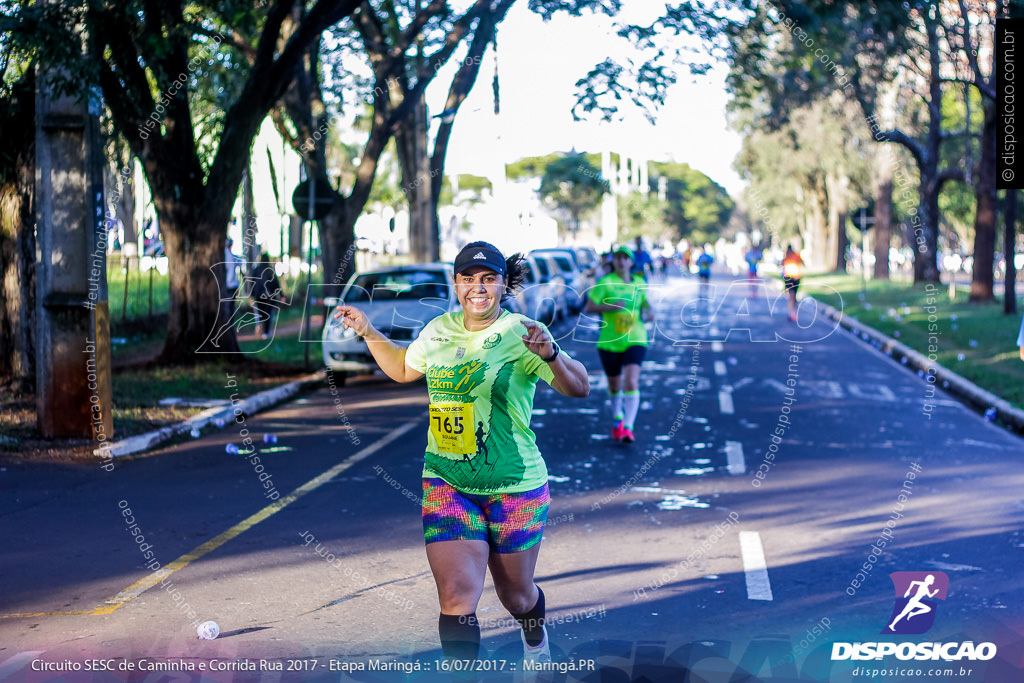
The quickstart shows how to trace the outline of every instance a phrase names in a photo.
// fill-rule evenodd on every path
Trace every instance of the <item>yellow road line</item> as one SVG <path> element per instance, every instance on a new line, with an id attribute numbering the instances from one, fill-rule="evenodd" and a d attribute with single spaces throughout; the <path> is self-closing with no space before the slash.
<path id="1" fill-rule="evenodd" d="M 297 488 L 289 494 L 270 504 L 244 520 L 158 570 L 151 573 L 107 600 L 102 605 L 90 610 L 4 614 L 0 618 L 6 618 L 82 615 L 102 615 L 111 613 L 139 595 L 151 588 L 168 576 L 182 569 L 192 562 L 211 552 L 279 511 L 296 500 L 326 483 L 345 470 L 361 461 L 397 439 L 416 426 L 416 422 L 410 422 L 392 431 L 373 444 L 363 449 L 345 461 L 334 466 Z"/>

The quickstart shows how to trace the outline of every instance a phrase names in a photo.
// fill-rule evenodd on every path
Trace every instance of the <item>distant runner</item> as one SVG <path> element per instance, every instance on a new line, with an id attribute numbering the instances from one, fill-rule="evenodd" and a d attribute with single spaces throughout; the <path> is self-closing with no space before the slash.
<path id="1" fill-rule="evenodd" d="M 711 272 L 711 266 L 714 261 L 714 257 L 709 254 L 707 250 L 702 250 L 696 261 L 696 265 L 698 266 L 698 276 L 701 280 L 704 285 L 709 281 Z"/>
<path id="2" fill-rule="evenodd" d="M 413 382 L 426 375 L 430 399 L 428 432 L 423 475 L 423 519 L 427 558 L 436 583 L 440 603 L 439 634 L 444 657 L 453 660 L 473 660 L 479 658 L 480 628 L 475 614 L 489 567 L 499 600 L 521 624 L 525 662 L 550 662 L 550 650 L 545 627 L 545 596 L 533 580 L 549 505 L 548 473 L 529 426 L 536 383 L 541 378 L 562 395 L 585 398 L 590 392 L 586 368 L 559 348 L 544 325 L 500 308 L 501 301 L 524 282 L 523 257 L 518 253 L 506 259 L 493 245 L 474 241 L 460 252 L 454 262 L 456 294 L 463 311 L 441 315 L 429 322 L 408 348 L 395 344 L 370 325 L 364 313 L 351 306 L 338 307 L 344 325 L 363 337 L 380 368 L 396 382 Z"/>
<path id="3" fill-rule="evenodd" d="M 785 288 L 787 294 L 789 315 L 791 321 L 797 321 L 797 293 L 803 273 L 804 263 L 799 254 L 793 249 L 792 245 L 788 245 L 787 250 L 782 262 L 782 271 Z"/>
<path id="4" fill-rule="evenodd" d="M 646 296 L 647 281 L 633 272 L 633 252 L 624 245 L 614 252 L 614 271 L 599 280 L 590 291 L 586 306 L 587 313 L 601 313 L 603 322 L 597 344 L 598 351 L 608 382 L 608 389 L 612 403 L 612 439 L 626 443 L 635 442 L 634 427 L 640 401 L 639 386 L 640 369 L 648 344 L 648 335 L 643 323 L 653 321 L 653 313 Z"/>
<path id="5" fill-rule="evenodd" d="M 1019 333 L 1017 344 L 1019 348 L 1020 357 L 1023 362 L 1024 360 L 1024 319 L 1022 319 L 1021 327 Z"/>

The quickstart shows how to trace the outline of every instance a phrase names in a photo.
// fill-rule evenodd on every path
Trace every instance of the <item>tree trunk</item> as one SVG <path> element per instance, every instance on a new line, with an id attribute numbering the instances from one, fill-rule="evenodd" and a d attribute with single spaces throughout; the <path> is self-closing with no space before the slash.
<path id="1" fill-rule="evenodd" d="M 11 97 L 0 101 L 0 350 L 0 378 L 10 378 L 15 394 L 35 394 L 34 310 L 35 306 L 35 219 L 34 198 L 35 176 L 35 137 L 22 133 L 34 129 L 35 109 L 35 79 L 31 73 L 13 86 Z"/>
<path id="2" fill-rule="evenodd" d="M 805 228 L 803 234 L 803 258 L 810 269 L 820 271 L 827 270 L 831 265 L 827 256 L 827 248 L 828 228 L 825 211 L 825 203 L 826 199 L 824 188 L 817 187 L 816 185 L 804 188 L 803 194 L 803 208 L 805 223 Z"/>
<path id="3" fill-rule="evenodd" d="M 907 240 L 914 248 L 914 283 L 918 284 L 928 282 L 939 283 L 939 276 L 937 262 L 937 240 L 938 192 L 936 178 L 937 173 L 933 163 L 931 170 L 922 169 L 919 193 L 919 204 L 917 213 L 912 215 L 909 223 Z"/>
<path id="4" fill-rule="evenodd" d="M 938 241 L 938 196 L 940 188 L 938 167 L 942 124 L 941 100 L 940 47 L 936 20 L 925 10 L 925 20 L 929 58 L 929 87 L 927 140 L 923 156 L 919 162 L 920 180 L 918 224 L 911 220 L 912 237 L 911 242 L 914 246 L 914 283 L 939 282 L 939 273 L 937 263 Z"/>
<path id="5" fill-rule="evenodd" d="M 354 240 L 354 227 L 358 214 L 352 217 L 347 210 L 347 202 L 339 197 L 330 214 L 319 222 L 322 250 L 322 263 L 324 270 L 324 296 L 340 296 L 341 288 L 356 271 Z"/>
<path id="6" fill-rule="evenodd" d="M 875 260 L 873 274 L 874 279 L 888 280 L 890 275 L 889 270 L 889 252 L 891 241 L 892 205 L 892 195 L 893 183 L 891 170 L 886 163 L 886 168 L 880 181 L 876 192 L 874 235 L 875 239 L 874 248 Z"/>
<path id="7" fill-rule="evenodd" d="M 849 240 L 847 234 L 847 222 L 848 218 L 847 195 L 849 180 L 841 170 L 838 176 L 830 174 L 826 177 L 826 189 L 828 200 L 828 209 L 829 221 L 828 228 L 829 240 L 835 272 L 843 273 L 847 272 L 847 249 L 849 245 Z"/>
<path id="8" fill-rule="evenodd" d="M 130 158 L 126 166 L 114 174 L 109 168 L 105 169 L 105 180 L 108 187 L 106 195 L 114 200 L 114 211 L 123 228 L 123 234 L 120 238 L 123 252 L 125 244 L 137 244 L 138 236 L 135 221 L 134 158 Z"/>
<path id="9" fill-rule="evenodd" d="M 1017 204 L 1017 190 L 1006 190 L 1005 194 L 1004 253 L 1006 257 L 1006 265 L 1004 283 L 1004 314 L 1017 314 L 1017 308 L 1015 284 L 1016 274 L 1015 260 Z"/>
<path id="10" fill-rule="evenodd" d="M 428 148 L 426 109 L 425 102 L 421 99 L 412 110 L 410 116 L 403 120 L 395 137 L 402 174 L 402 189 L 408 201 L 410 216 L 410 254 L 414 262 L 429 262 L 439 260 L 439 238 L 436 213 L 432 212 L 431 194 L 432 190 L 430 159 Z"/>
<path id="11" fill-rule="evenodd" d="M 193 354 L 240 353 L 233 330 L 220 339 L 217 348 L 205 344 L 211 335 L 228 321 L 219 320 L 221 288 L 219 284 L 225 276 L 223 263 L 225 222 L 215 224 L 211 221 L 203 221 L 191 229 L 175 223 L 165 215 L 160 215 L 165 250 L 169 261 L 169 313 L 167 341 L 161 356 L 161 362 L 193 362 L 199 360 Z"/>
<path id="12" fill-rule="evenodd" d="M 997 205 L 996 172 L 996 139 L 997 135 L 996 116 L 996 105 L 993 100 L 984 108 L 984 120 L 981 139 L 981 150 L 975 187 L 976 208 L 973 273 L 969 300 L 973 302 L 988 302 L 994 300 L 994 257 L 996 237 Z M 1012 250 L 1005 257 L 1011 261 L 1013 256 Z"/>

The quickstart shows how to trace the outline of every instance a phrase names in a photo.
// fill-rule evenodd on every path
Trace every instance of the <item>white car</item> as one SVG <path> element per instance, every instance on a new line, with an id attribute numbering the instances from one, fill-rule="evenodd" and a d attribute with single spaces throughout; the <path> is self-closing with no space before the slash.
<path id="1" fill-rule="evenodd" d="M 558 286 L 541 278 L 541 271 L 536 259 L 528 257 L 524 260 L 525 276 L 522 288 L 515 294 L 516 310 L 526 316 L 550 326 L 555 320 L 559 313 Z"/>
<path id="2" fill-rule="evenodd" d="M 353 275 L 337 302 L 355 306 L 364 312 L 372 325 L 393 341 L 406 346 L 414 340 L 429 321 L 441 314 L 460 310 L 456 296 L 451 265 L 445 264 L 419 264 L 370 271 Z M 335 315 L 336 305 L 325 324 L 322 338 L 324 363 L 329 370 L 335 371 L 335 377 L 341 384 L 349 374 L 367 374 L 375 372 L 378 368 L 364 341 L 343 325 Z"/>
<path id="3" fill-rule="evenodd" d="M 530 252 L 530 256 L 546 256 L 554 263 L 566 284 L 565 301 L 570 313 L 579 313 L 585 305 L 585 293 L 593 283 L 586 275 L 578 264 L 575 252 L 569 248 L 551 248 L 534 250 Z"/>

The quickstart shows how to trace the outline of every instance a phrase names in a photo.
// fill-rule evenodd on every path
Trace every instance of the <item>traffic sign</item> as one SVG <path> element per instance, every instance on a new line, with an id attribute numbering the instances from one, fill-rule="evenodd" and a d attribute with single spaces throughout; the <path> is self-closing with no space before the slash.
<path id="1" fill-rule="evenodd" d="M 310 216 L 310 180 L 304 180 L 298 184 L 292 195 L 292 203 L 297 215 L 306 220 L 322 220 L 329 214 L 334 202 L 334 194 L 329 187 L 325 188 L 313 187 L 316 193 L 313 199 L 313 210 Z"/>
<path id="2" fill-rule="evenodd" d="M 869 231 L 875 222 L 874 216 L 869 213 L 870 209 L 865 206 L 850 214 L 850 219 L 854 226 L 863 232 Z"/>

